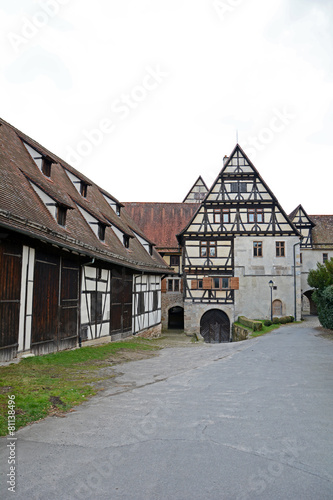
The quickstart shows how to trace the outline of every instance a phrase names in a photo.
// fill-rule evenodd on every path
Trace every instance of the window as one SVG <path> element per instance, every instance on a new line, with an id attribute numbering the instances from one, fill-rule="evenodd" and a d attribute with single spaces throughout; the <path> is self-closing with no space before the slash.
<path id="1" fill-rule="evenodd" d="M 129 248 L 129 240 L 130 240 L 128 235 L 124 234 L 123 237 L 123 243 L 125 248 Z"/>
<path id="2" fill-rule="evenodd" d="M 168 279 L 168 292 L 178 292 L 180 288 L 180 280 L 178 279 Z"/>
<path id="3" fill-rule="evenodd" d="M 279 257 L 285 257 L 285 242 L 276 242 L 276 256 Z"/>
<path id="4" fill-rule="evenodd" d="M 304 263 L 303 262 L 302 253 L 300 253 L 300 264 Z"/>
<path id="5" fill-rule="evenodd" d="M 230 213 L 229 209 L 223 209 L 222 212 L 222 220 L 224 224 L 230 222 Z"/>
<path id="6" fill-rule="evenodd" d="M 178 255 L 171 255 L 170 258 L 170 263 L 171 267 L 174 266 L 179 266 L 180 262 L 180 256 Z"/>
<path id="7" fill-rule="evenodd" d="M 153 302 L 152 307 L 153 311 L 156 311 L 158 308 L 158 292 L 159 291 L 155 290 L 153 292 Z"/>
<path id="8" fill-rule="evenodd" d="M 325 263 L 328 259 L 328 253 L 323 253 L 323 263 Z"/>
<path id="9" fill-rule="evenodd" d="M 80 183 L 80 193 L 85 199 L 87 196 L 87 186 L 89 186 L 85 182 L 81 180 Z"/>
<path id="10" fill-rule="evenodd" d="M 144 314 L 145 310 L 144 297 L 144 292 L 138 292 L 137 301 L 137 314 L 139 315 Z"/>
<path id="11" fill-rule="evenodd" d="M 102 304 L 102 299 L 103 295 L 102 292 L 93 291 L 90 293 L 91 301 L 91 321 L 92 323 L 101 322 L 102 320 L 103 315 Z"/>
<path id="12" fill-rule="evenodd" d="M 256 257 L 262 257 L 263 255 L 263 246 L 261 241 L 257 241 L 253 242 L 253 256 Z"/>
<path id="13" fill-rule="evenodd" d="M 264 222 L 264 218 L 263 209 L 248 209 L 248 222 L 251 223 L 260 223 Z"/>
<path id="14" fill-rule="evenodd" d="M 233 182 L 235 183 L 231 183 L 231 192 L 234 193 L 247 192 L 247 183 L 241 182 Z"/>
<path id="15" fill-rule="evenodd" d="M 222 278 L 222 289 L 230 288 L 229 287 L 229 279 L 227 278 Z"/>
<path id="16" fill-rule="evenodd" d="M 198 289 L 203 289 L 203 280 L 198 280 Z"/>
<path id="17" fill-rule="evenodd" d="M 98 238 L 102 241 L 106 240 L 105 239 L 105 230 L 106 226 L 99 222 L 98 225 Z"/>
<path id="18" fill-rule="evenodd" d="M 208 257 L 206 256 L 212 257 L 216 257 L 216 241 L 201 241 L 200 244 L 200 257 Z"/>
<path id="19" fill-rule="evenodd" d="M 221 213 L 220 209 L 214 209 L 214 223 L 220 223 L 221 221 Z"/>
<path id="20" fill-rule="evenodd" d="M 215 289 L 228 289 L 229 287 L 229 278 L 228 278 L 222 277 L 224 278 L 213 278 L 212 288 Z"/>
<path id="21" fill-rule="evenodd" d="M 57 205 L 57 221 L 59 225 L 64 226 L 65 226 L 66 220 L 66 214 L 67 210 L 65 207 Z"/>
<path id="22" fill-rule="evenodd" d="M 220 287 L 220 278 L 213 278 L 213 288 L 215 289 L 219 289 Z"/>
<path id="23" fill-rule="evenodd" d="M 52 163 L 50 159 L 45 157 L 43 157 L 42 162 L 42 166 L 41 170 L 44 175 L 48 177 L 52 176 L 51 175 L 51 167 Z"/>
<path id="24" fill-rule="evenodd" d="M 119 216 L 120 216 L 120 212 L 121 208 L 119 204 L 116 204 L 116 208 L 115 212 L 116 210 L 116 215 Z"/>

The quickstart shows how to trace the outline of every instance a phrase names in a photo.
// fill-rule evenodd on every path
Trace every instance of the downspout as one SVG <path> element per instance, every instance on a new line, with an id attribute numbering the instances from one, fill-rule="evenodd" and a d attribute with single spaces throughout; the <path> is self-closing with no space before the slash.
<path id="1" fill-rule="evenodd" d="M 294 317 L 296 322 L 297 320 L 297 316 L 296 318 L 297 311 L 296 302 L 297 298 L 296 287 L 296 259 L 295 248 L 298 244 L 299 246 L 301 242 L 299 241 L 293 245 L 293 254 L 294 272 Z"/>

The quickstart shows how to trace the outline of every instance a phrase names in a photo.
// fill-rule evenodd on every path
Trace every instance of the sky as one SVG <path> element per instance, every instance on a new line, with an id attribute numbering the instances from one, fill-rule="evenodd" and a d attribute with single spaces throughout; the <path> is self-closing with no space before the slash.
<path id="1" fill-rule="evenodd" d="M 223 157 L 230 154 L 238 141 L 288 214 L 300 203 L 309 214 L 333 214 L 332 174 L 333 156 L 333 2 L 329 0 L 140 0 L 0 0 L 1 58 L 0 64 L 1 100 L 1 117 L 59 156 L 121 201 L 156 202 L 181 202 L 199 175 L 211 186 L 223 165 Z"/>

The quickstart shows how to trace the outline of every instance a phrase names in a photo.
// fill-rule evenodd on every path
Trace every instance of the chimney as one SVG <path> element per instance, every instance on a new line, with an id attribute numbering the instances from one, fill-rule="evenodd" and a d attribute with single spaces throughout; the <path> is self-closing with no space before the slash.
<path id="1" fill-rule="evenodd" d="M 225 166 L 225 165 L 229 159 L 229 157 L 225 155 L 223 159 L 223 166 Z"/>

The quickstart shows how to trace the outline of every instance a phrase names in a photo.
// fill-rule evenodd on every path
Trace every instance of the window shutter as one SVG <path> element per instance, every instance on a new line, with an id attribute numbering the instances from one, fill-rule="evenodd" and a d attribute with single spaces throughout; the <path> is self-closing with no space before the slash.
<path id="1" fill-rule="evenodd" d="M 198 289 L 198 280 L 191 280 L 191 289 L 195 289 L 194 290 Z"/>
<path id="2" fill-rule="evenodd" d="M 206 277 L 204 277 L 203 280 L 203 289 L 208 290 L 212 289 L 212 278 Z"/>
<path id="3" fill-rule="evenodd" d="M 183 278 L 180 278 L 180 291 L 183 292 Z"/>
<path id="4" fill-rule="evenodd" d="M 167 280 L 165 279 L 163 279 L 161 283 L 161 291 L 162 293 L 166 293 L 167 285 Z"/>
<path id="5" fill-rule="evenodd" d="M 230 288 L 234 290 L 238 290 L 239 288 L 239 278 L 237 277 L 234 277 L 230 278 Z"/>

